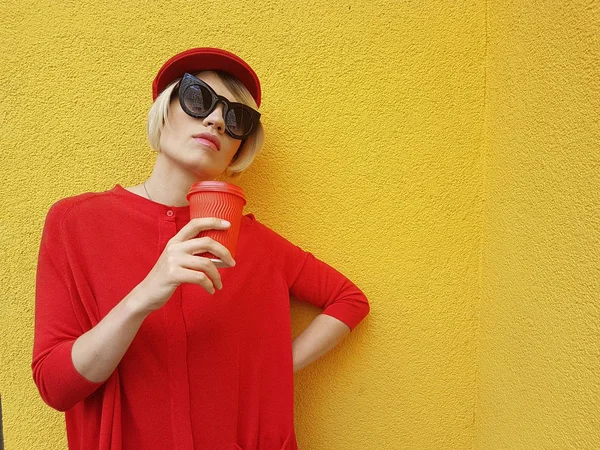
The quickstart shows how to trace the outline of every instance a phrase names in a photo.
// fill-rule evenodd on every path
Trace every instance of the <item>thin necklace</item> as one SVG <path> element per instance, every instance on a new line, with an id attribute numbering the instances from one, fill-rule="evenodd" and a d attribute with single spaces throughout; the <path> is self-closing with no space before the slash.
<path id="1" fill-rule="evenodd" d="M 151 197 L 149 196 L 146 186 L 146 182 L 144 182 L 143 185 L 147 195 L 150 200 L 152 201 Z"/>

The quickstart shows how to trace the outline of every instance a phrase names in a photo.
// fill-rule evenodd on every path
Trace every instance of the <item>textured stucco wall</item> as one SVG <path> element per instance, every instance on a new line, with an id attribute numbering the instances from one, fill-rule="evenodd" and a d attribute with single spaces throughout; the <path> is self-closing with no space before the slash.
<path id="1" fill-rule="evenodd" d="M 480 360 L 477 449 L 573 449 L 600 449 L 600 121 L 600 3 L 587 1 L 549 2 L 495 1 L 489 2 L 486 120 L 486 197 L 481 318 Z"/>
<path id="2" fill-rule="evenodd" d="M 2 334 L 0 379 L 7 450 L 66 448 L 63 416 L 43 404 L 32 381 L 30 367 L 36 258 L 44 216 L 50 204 L 62 197 L 110 188 L 117 182 L 133 186 L 149 175 L 154 159 L 145 141 L 145 118 L 151 103 L 151 80 L 164 60 L 174 53 L 193 46 L 220 46 L 239 53 L 254 67 L 264 84 L 263 115 L 268 140 L 262 154 L 240 182 L 250 198 L 246 211 L 346 274 L 365 291 L 372 303 L 372 315 L 339 347 L 296 375 L 296 428 L 301 449 L 470 449 L 473 440 L 476 381 L 476 307 L 478 303 L 482 198 L 481 153 L 484 91 L 485 5 L 481 2 L 325 1 L 165 2 L 125 1 L 42 2 L 7 0 L 0 7 L 1 72 L 0 77 L 1 162 L 3 170 L 0 246 L 2 261 L 0 318 Z M 318 312 L 294 301 L 293 310 L 294 334 L 298 334 Z"/>

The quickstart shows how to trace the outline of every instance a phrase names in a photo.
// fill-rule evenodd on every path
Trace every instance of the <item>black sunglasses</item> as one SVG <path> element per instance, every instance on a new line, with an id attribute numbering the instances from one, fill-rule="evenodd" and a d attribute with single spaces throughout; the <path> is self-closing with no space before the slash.
<path id="1" fill-rule="evenodd" d="M 179 84 L 179 99 L 182 109 L 189 115 L 196 118 L 205 118 L 214 110 L 219 102 L 223 102 L 223 117 L 225 124 L 225 130 L 232 138 L 241 140 L 248 137 L 258 125 L 261 114 L 252 108 L 244 104 L 235 102 L 231 102 L 226 98 L 217 94 L 209 85 L 189 73 L 185 73 Z"/>

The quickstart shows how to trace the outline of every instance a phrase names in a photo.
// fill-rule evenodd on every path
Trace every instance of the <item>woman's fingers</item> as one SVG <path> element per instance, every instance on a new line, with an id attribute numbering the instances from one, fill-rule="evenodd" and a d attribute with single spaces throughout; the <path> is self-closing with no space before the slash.
<path id="1" fill-rule="evenodd" d="M 212 282 L 215 287 L 220 290 L 223 288 L 221 276 L 214 263 L 207 258 L 191 255 L 186 254 L 182 258 L 180 265 L 184 268 L 189 269 L 197 271 L 201 271 L 206 273 Z"/>
<path id="2" fill-rule="evenodd" d="M 228 249 L 220 243 L 209 237 L 205 236 L 206 237 L 192 239 L 180 244 L 180 247 L 185 253 L 193 255 L 199 253 L 203 253 L 207 251 L 219 258 L 229 266 L 235 266 L 235 261 L 232 257 Z"/>
<path id="3" fill-rule="evenodd" d="M 178 274 L 178 278 L 181 282 L 181 284 L 186 283 L 196 284 L 202 287 L 210 294 L 215 294 L 215 288 L 211 280 L 205 272 L 189 269 L 180 266 L 177 270 Z"/>
<path id="4" fill-rule="evenodd" d="M 202 231 L 212 229 L 225 230 L 231 225 L 222 219 L 211 217 L 206 217 L 204 218 L 193 218 L 174 236 L 169 240 L 172 242 L 183 242 L 194 238 Z"/>

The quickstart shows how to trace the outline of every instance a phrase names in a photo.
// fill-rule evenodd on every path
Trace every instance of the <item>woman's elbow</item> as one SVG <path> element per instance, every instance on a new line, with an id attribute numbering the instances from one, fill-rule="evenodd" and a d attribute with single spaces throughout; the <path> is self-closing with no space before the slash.
<path id="1" fill-rule="evenodd" d="M 72 408 L 78 401 L 74 400 L 71 395 L 68 395 L 68 386 L 62 389 L 60 387 L 57 383 L 49 380 L 47 375 L 44 370 L 43 361 L 39 361 L 32 363 L 32 371 L 33 379 L 42 400 L 49 406 L 57 411 L 64 412 Z"/>

